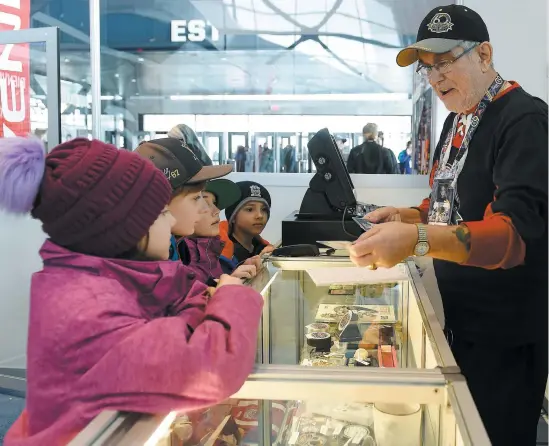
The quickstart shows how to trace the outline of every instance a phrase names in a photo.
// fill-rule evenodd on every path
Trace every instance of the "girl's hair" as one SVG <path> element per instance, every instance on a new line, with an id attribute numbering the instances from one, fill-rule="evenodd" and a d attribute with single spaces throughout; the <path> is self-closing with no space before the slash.
<path id="1" fill-rule="evenodd" d="M 144 239 L 144 246 L 142 247 L 140 246 L 141 242 L 137 245 L 126 251 L 116 256 L 116 258 L 120 259 L 140 261 L 145 261 L 156 260 L 158 259 L 153 259 L 149 257 L 146 253 L 149 244 L 150 236 L 148 232 Z"/>
<path id="2" fill-rule="evenodd" d="M 177 188 L 172 191 L 172 198 L 175 198 L 177 196 L 181 195 L 185 196 L 186 195 L 203 191 L 206 185 L 206 182 L 202 182 L 198 183 L 189 185 L 184 185 Z"/>

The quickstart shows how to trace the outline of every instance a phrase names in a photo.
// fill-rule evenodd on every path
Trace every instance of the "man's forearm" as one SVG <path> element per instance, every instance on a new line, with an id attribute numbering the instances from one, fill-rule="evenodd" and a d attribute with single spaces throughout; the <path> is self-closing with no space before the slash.
<path id="1" fill-rule="evenodd" d="M 429 225 L 427 228 L 428 241 L 430 246 L 429 256 L 437 259 L 450 261 L 457 263 L 465 263 L 470 256 L 471 242 L 470 232 L 466 225 L 452 226 L 443 226 Z"/>
<path id="2" fill-rule="evenodd" d="M 421 223 L 423 222 L 421 216 L 421 214 L 419 210 L 415 208 L 398 208 L 399 214 L 402 222 L 407 223 L 413 224 L 417 223 Z"/>

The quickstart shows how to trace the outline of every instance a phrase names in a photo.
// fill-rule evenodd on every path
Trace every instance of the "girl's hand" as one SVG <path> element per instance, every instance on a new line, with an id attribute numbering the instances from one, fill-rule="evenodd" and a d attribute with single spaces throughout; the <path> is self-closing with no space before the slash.
<path id="1" fill-rule="evenodd" d="M 243 264 L 235 269 L 235 271 L 230 275 L 233 277 L 241 279 L 250 279 L 256 276 L 257 272 L 256 266 L 252 264 Z"/>

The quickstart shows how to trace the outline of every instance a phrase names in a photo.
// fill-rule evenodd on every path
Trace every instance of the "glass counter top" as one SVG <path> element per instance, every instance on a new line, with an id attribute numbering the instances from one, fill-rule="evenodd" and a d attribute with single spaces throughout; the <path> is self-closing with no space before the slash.
<path id="1" fill-rule="evenodd" d="M 232 398 L 217 404 L 195 410 L 175 411 L 168 414 L 143 415 L 111 412 L 101 414 L 73 440 L 70 446 L 85 444 L 91 446 L 108 445 L 185 446 L 274 445 L 303 446 L 485 446 L 489 442 L 465 382 L 459 374 L 447 379 L 438 371 L 419 372 L 399 371 L 390 375 L 378 369 L 368 376 L 355 369 L 336 370 L 332 369 L 316 370 L 293 366 L 259 366 Z"/>
<path id="2" fill-rule="evenodd" d="M 362 268 L 355 268 L 347 258 L 325 258 L 287 259 L 271 258 L 266 263 L 266 267 L 250 284 L 265 297 L 257 361 L 264 364 L 280 364 L 319 367 L 399 368 L 423 369 L 442 368 L 445 373 L 459 373 L 439 322 L 424 288 L 415 263 L 409 260 L 389 270 L 383 269 L 372 271 Z"/>

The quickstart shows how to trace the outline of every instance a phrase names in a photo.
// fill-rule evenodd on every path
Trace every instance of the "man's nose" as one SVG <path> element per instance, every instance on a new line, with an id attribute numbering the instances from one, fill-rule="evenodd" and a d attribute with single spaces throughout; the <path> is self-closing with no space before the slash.
<path id="1" fill-rule="evenodd" d="M 437 84 L 444 79 L 444 75 L 440 74 L 440 73 L 437 69 L 433 68 L 431 71 L 429 78 L 429 81 L 432 87 L 434 88 L 436 85 Z"/>

